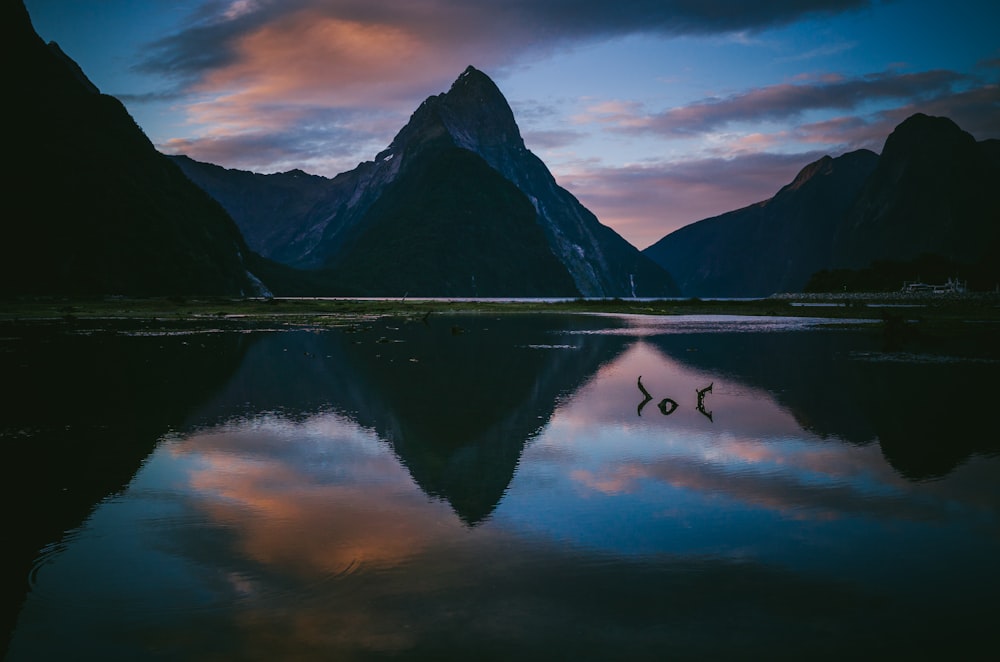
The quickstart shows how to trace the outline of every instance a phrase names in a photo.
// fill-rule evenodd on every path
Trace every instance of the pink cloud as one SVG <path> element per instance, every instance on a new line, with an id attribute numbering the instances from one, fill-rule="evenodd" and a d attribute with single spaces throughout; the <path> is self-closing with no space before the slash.
<path id="1" fill-rule="evenodd" d="M 754 88 L 719 97 L 710 97 L 660 112 L 643 114 L 635 105 L 618 104 L 613 106 L 613 112 L 601 112 L 601 106 L 595 106 L 599 111 L 584 117 L 611 125 L 618 130 L 637 133 L 650 133 L 669 138 L 679 138 L 719 131 L 737 123 L 756 123 L 794 119 L 809 111 L 852 110 L 873 101 L 913 103 L 957 96 L 956 86 L 969 82 L 968 76 L 944 70 L 910 73 L 886 71 L 849 78 L 830 73 L 810 82 L 784 83 Z"/>
<path id="2" fill-rule="evenodd" d="M 824 155 L 819 152 L 798 154 L 749 153 L 729 158 L 704 158 L 681 161 L 623 166 L 591 166 L 557 175 L 560 182 L 569 189 L 604 223 L 613 227 L 628 240 L 639 248 L 645 248 L 671 232 L 692 222 L 717 215 L 770 198 L 784 185 L 790 182 L 802 167 Z"/>

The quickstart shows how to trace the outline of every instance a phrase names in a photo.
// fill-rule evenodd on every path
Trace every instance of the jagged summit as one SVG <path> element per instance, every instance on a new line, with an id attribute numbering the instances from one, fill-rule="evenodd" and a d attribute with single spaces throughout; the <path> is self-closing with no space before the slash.
<path id="1" fill-rule="evenodd" d="M 495 83 L 485 74 L 470 65 L 453 83 L 448 92 L 427 97 L 411 116 L 410 120 L 397 134 L 388 148 L 375 157 L 377 162 L 399 154 L 416 145 L 441 138 L 448 138 L 456 145 L 490 159 L 484 152 L 494 153 L 503 148 L 521 151 L 525 148 L 511 108 Z"/>
<path id="2" fill-rule="evenodd" d="M 470 64 L 456 79 L 453 83 L 447 95 L 459 94 L 471 94 L 469 95 L 482 94 L 491 95 L 505 101 L 502 94 L 499 89 L 488 75 Z"/>
<path id="3" fill-rule="evenodd" d="M 456 80 L 447 93 L 439 97 L 442 109 L 442 116 L 451 134 L 461 146 L 476 151 L 484 145 L 505 144 L 518 149 L 524 149 L 523 140 L 509 104 L 495 83 L 483 72 L 469 66 Z M 470 143 L 466 146 L 463 141 Z"/>

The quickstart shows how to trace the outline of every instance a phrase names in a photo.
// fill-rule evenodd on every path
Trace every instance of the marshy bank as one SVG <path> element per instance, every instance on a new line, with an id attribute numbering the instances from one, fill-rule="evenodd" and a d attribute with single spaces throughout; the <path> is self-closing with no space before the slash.
<path id="1" fill-rule="evenodd" d="M 1000 321 L 1000 293 L 936 294 L 895 292 L 873 293 L 785 293 L 757 299 L 701 299 L 697 298 L 631 299 L 626 298 L 582 299 L 333 298 L 241 298 L 196 297 L 142 298 L 109 297 L 97 299 L 49 298 L 24 298 L 0 300 L 0 322 L 115 322 L 138 320 L 207 325 L 238 323 L 272 323 L 302 325 L 348 321 L 371 316 L 419 316 L 444 312 L 461 313 L 588 312 L 661 315 L 764 315 L 878 319 L 889 308 L 911 309 L 924 318 Z"/>

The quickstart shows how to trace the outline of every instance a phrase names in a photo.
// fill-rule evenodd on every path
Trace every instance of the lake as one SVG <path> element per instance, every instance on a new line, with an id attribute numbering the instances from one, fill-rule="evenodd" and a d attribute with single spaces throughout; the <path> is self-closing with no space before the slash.
<path id="1" fill-rule="evenodd" d="M 7 396 L 3 419 L 5 497 L 14 560 L 5 565 L 10 660 L 575 659 L 956 657 L 994 646 L 1000 578 L 1000 441 L 994 416 L 1000 359 L 995 348 L 933 341 L 890 345 L 879 324 L 792 318 L 433 314 L 426 319 L 372 318 L 344 328 L 247 331 L 58 330 L 0 339 L 0 364 L 15 392 Z"/>

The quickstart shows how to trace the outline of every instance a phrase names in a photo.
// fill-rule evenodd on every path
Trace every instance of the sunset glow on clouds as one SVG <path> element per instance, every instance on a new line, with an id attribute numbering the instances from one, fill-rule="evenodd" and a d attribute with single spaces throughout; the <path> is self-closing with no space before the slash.
<path id="1" fill-rule="evenodd" d="M 994 2 L 821 0 L 756 3 L 722 0 L 710 2 L 615 2 L 421 0 L 407 3 L 351 0 L 187 0 L 175 3 L 139 3 L 116 0 L 94 5 L 63 0 L 28 0 L 26 4 L 41 38 L 58 42 L 104 92 L 120 97 L 159 149 L 229 166 L 270 173 L 297 167 L 330 177 L 371 158 L 387 145 L 425 97 L 444 92 L 469 63 L 491 76 L 511 103 L 527 144 L 549 166 L 559 181 L 609 225 L 641 249 L 681 225 L 770 197 L 811 160 L 863 147 L 879 151 L 891 128 L 914 112 L 949 116 L 978 139 L 1000 138 L 1000 42 L 995 35 L 1000 9 Z"/>

